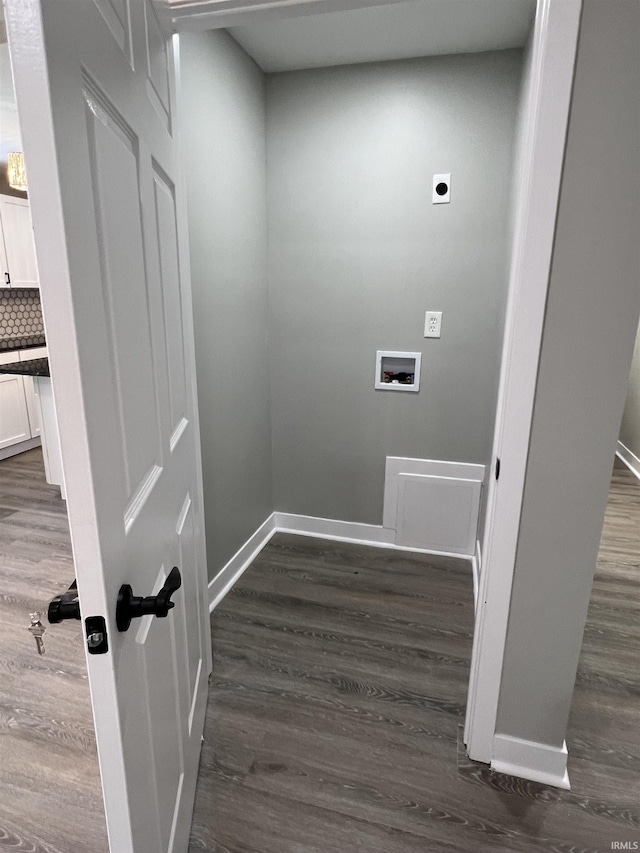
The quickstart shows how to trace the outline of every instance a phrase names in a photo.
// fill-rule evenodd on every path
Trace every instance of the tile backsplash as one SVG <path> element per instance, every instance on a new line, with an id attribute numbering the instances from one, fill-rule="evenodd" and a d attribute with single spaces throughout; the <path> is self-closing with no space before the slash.
<path id="1" fill-rule="evenodd" d="M 39 293 L 39 289 L 23 289 L 19 288 L 9 289 L 0 288 L 0 340 L 44 335 L 44 328 Z"/>

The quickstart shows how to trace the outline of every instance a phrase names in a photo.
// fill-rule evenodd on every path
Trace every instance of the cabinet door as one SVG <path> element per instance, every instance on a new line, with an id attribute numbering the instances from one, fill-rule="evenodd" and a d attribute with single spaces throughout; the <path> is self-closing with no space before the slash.
<path id="1" fill-rule="evenodd" d="M 10 285 L 9 269 L 7 259 L 5 248 L 1 214 L 0 216 L 0 288 L 9 287 Z"/>
<path id="2" fill-rule="evenodd" d="M 35 288 L 39 286 L 31 219 L 28 201 L 24 199 L 7 196 L 0 196 L 0 213 L 4 238 L 4 244 L 11 287 L 30 288 Z"/>
<path id="3" fill-rule="evenodd" d="M 0 449 L 30 439 L 31 435 L 29 420 L 24 388 L 23 377 L 15 375 L 0 375 Z"/>
<path id="4" fill-rule="evenodd" d="M 30 434 L 32 438 L 41 435 L 41 426 L 40 403 L 39 396 L 37 392 L 37 384 L 31 376 L 24 376 L 23 379 L 26 403 L 30 428 Z"/>

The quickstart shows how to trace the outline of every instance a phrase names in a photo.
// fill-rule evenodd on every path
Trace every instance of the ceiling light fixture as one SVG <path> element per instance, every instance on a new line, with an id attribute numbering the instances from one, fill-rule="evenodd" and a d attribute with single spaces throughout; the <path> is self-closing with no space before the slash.
<path id="1" fill-rule="evenodd" d="M 23 192 L 27 192 L 27 183 L 24 156 L 22 152 L 13 152 L 8 154 L 7 179 L 10 187 Z"/>

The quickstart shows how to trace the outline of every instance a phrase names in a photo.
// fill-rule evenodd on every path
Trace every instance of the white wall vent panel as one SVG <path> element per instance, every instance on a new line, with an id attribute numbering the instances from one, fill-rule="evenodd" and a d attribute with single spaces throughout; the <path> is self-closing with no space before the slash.
<path id="1" fill-rule="evenodd" d="M 395 531 L 395 544 L 405 546 L 472 556 L 475 552 L 481 492 L 486 466 L 433 460 L 407 459 L 396 457 L 387 457 L 383 525 Z"/>

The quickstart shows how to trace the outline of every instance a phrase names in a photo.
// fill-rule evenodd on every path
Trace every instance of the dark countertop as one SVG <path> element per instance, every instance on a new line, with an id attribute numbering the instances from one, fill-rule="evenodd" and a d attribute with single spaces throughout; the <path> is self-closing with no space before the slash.
<path id="1" fill-rule="evenodd" d="M 46 346 L 46 339 L 43 333 L 42 335 L 34 335 L 0 339 L 0 352 L 12 351 L 37 347 Z"/>
<path id="2" fill-rule="evenodd" d="M 6 364 L 0 366 L 0 374 L 11 374 L 46 377 L 49 377 L 50 375 L 48 358 L 44 358 L 34 359 Z"/>

